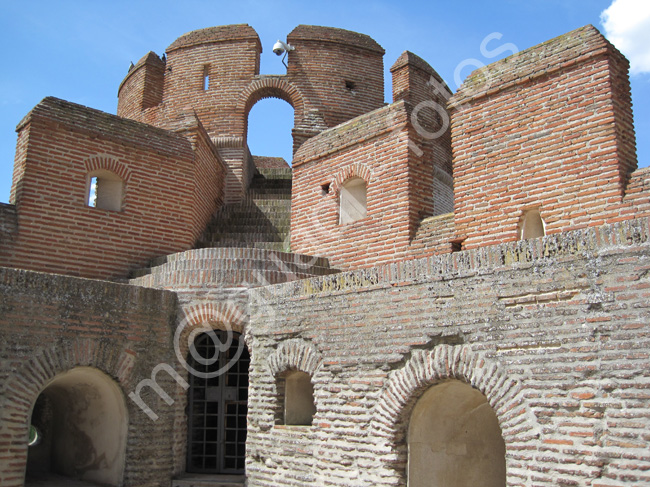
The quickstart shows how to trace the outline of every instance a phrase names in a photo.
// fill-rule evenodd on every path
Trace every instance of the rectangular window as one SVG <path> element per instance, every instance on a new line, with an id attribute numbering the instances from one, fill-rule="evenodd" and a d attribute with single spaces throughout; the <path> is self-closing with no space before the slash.
<path id="1" fill-rule="evenodd" d="M 96 207 L 97 199 L 97 177 L 91 177 L 90 180 L 90 187 L 88 199 L 87 204 L 91 207 Z"/>
<path id="2" fill-rule="evenodd" d="M 209 87 L 210 82 L 209 65 L 204 65 L 203 70 L 203 91 L 207 91 Z"/>

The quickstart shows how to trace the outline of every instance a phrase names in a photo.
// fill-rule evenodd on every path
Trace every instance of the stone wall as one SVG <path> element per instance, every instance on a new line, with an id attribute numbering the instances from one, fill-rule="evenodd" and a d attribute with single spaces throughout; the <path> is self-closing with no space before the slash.
<path id="1" fill-rule="evenodd" d="M 170 292 L 48 274 L 0 268 L 0 468 L 0 484 L 7 487 L 21 487 L 23 483 L 28 452 L 27 439 L 32 409 L 41 392 L 55 379 L 67 372 L 87 368 L 103 372 L 117 387 L 126 405 L 128 415 L 123 424 L 114 424 L 116 429 L 126 424 L 127 429 L 124 486 L 160 486 L 172 476 L 172 420 L 174 412 L 152 388 L 145 387 L 140 394 L 146 404 L 160 416 L 153 422 L 128 396 L 141 380 L 151 378 L 153 369 L 161 363 L 173 364 L 175 359 L 171 342 L 171 332 L 177 311 L 177 297 Z M 155 379 L 169 395 L 180 389 L 168 373 L 161 371 Z M 70 408 L 83 408 L 84 402 L 71 402 Z M 89 447 L 80 439 L 75 448 Z M 92 451 L 84 451 L 82 457 L 90 455 Z"/>
<path id="2" fill-rule="evenodd" d="M 405 434 L 415 400 L 438 382 L 454 379 L 471 384 L 485 395 L 496 414 L 506 446 L 507 486 L 564 485 L 632 486 L 650 483 L 647 427 L 650 330 L 648 301 L 650 254 L 648 218 L 514 243 L 499 245 L 252 290 L 248 336 L 254 345 L 251 377 L 247 472 L 249 485 L 406 485 L 407 452 Z M 300 370 L 311 374 L 317 411 L 310 426 L 277 425 L 274 413 L 279 406 L 277 377 L 287 370 Z"/>

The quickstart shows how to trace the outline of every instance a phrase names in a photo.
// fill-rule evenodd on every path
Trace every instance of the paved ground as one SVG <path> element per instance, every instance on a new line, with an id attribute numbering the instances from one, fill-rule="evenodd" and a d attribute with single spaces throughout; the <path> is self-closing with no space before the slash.
<path id="1" fill-rule="evenodd" d="M 211 487 L 216 486 L 220 487 L 239 486 L 244 485 L 244 477 L 233 475 L 208 475 L 186 474 L 171 483 L 175 486 Z M 98 487 L 98 484 L 73 479 L 53 474 L 49 474 L 36 478 L 26 478 L 25 487 Z"/>
<path id="2" fill-rule="evenodd" d="M 25 482 L 25 487 L 98 487 L 98 484 L 73 479 L 53 474 L 48 474 L 41 477 L 35 478 L 28 477 Z"/>
<path id="3" fill-rule="evenodd" d="M 241 487 L 244 483 L 245 477 L 241 475 L 215 475 L 193 474 L 185 474 L 172 481 L 172 487 Z"/>

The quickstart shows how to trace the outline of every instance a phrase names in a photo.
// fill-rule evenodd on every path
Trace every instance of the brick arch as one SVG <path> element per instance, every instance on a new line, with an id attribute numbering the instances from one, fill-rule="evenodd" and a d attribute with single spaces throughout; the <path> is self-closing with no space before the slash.
<path id="1" fill-rule="evenodd" d="M 281 343 L 278 347 L 269 357 L 267 361 L 270 372 L 273 377 L 277 377 L 282 373 L 290 369 L 293 369 L 308 373 L 312 378 L 317 373 L 323 363 L 319 353 L 313 345 L 300 339 L 291 339 Z"/>
<path id="2" fill-rule="evenodd" d="M 295 125 L 297 125 L 304 119 L 304 104 L 302 95 L 296 86 L 283 79 L 275 77 L 269 77 L 254 80 L 242 93 L 239 104 L 239 111 L 247 118 L 250 111 L 255 104 L 259 101 L 266 98 L 278 98 L 287 102 L 293 107 L 295 115 L 294 117 Z"/>
<path id="3" fill-rule="evenodd" d="M 337 195 L 340 193 L 340 189 L 347 180 L 353 178 L 360 178 L 364 180 L 367 186 L 370 183 L 372 175 L 371 171 L 365 164 L 355 163 L 344 168 L 338 173 L 336 175 L 331 186 L 332 194 Z"/>
<path id="4" fill-rule="evenodd" d="M 231 330 L 240 333 L 244 336 L 245 326 L 248 321 L 248 316 L 245 310 L 238 304 L 231 301 L 227 300 L 218 302 L 206 302 L 192 305 L 183 309 L 182 316 L 175 334 L 174 344 L 178 358 L 186 357 L 189 350 L 189 338 L 191 332 L 197 329 L 204 329 Z M 251 351 L 247 340 L 245 339 L 250 353 Z"/>
<path id="5" fill-rule="evenodd" d="M 126 183 L 130 177 L 130 171 L 128 167 L 113 156 L 102 154 L 97 154 L 84 160 L 84 163 L 87 173 L 91 173 L 98 170 L 107 170 L 117 175 Z"/>
<path id="6" fill-rule="evenodd" d="M 33 406 L 39 396 L 51 381 L 61 374 L 79 367 L 91 367 L 102 372 L 115 381 L 120 388 L 128 410 L 130 405 L 123 391 L 130 389 L 137 378 L 133 377 L 134 351 L 124 350 L 120 353 L 115 353 L 114 344 L 105 341 L 77 338 L 68 346 L 46 348 L 26 359 L 22 366 L 8 378 L 4 391 L 4 399 L 0 401 L 0 436 L 4 437 L 2 451 L 5 447 L 12 450 L 15 460 L 9 464 L 0 464 L 0 480 L 7 479 L 9 487 L 15 485 L 22 485 L 26 466 L 28 429 Z M 134 433 L 128 431 L 129 437 Z M 9 481 L 14 480 L 15 484 Z"/>
<path id="7" fill-rule="evenodd" d="M 440 345 L 431 350 L 416 350 L 405 365 L 391 376 L 375 409 L 371 425 L 372 435 L 383 437 L 392 445 L 400 444 L 404 436 L 413 407 L 424 391 L 441 380 L 456 379 L 467 383 L 482 392 L 497 416 L 507 450 L 510 443 L 526 441 L 538 436 L 538 428 L 529 411 L 523 404 L 521 382 L 508 377 L 495 363 L 489 362 L 471 350 L 469 346 Z"/>

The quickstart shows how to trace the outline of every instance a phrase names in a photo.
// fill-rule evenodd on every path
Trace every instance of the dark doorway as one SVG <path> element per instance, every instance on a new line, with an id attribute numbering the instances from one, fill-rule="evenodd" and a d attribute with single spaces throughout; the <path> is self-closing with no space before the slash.
<path id="1" fill-rule="evenodd" d="M 189 404 L 188 453 L 187 471 L 198 473 L 244 474 L 248 388 L 249 353 L 239 333 L 216 330 L 211 332 L 198 335 L 194 341 L 194 350 L 190 352 L 188 362 L 197 373 L 190 374 Z"/>

